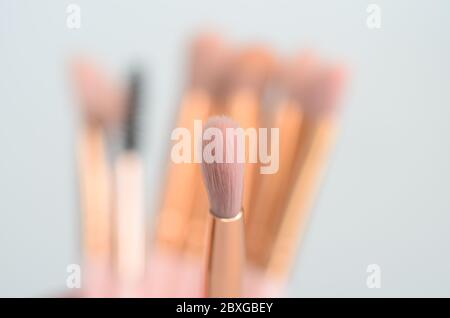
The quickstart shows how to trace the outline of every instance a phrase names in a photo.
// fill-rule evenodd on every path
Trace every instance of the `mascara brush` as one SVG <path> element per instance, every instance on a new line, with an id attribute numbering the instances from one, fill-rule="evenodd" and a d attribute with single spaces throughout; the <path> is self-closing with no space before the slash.
<path id="1" fill-rule="evenodd" d="M 146 250 L 145 237 L 144 188 L 143 179 L 144 175 L 143 162 L 140 154 L 138 150 L 138 123 L 142 108 L 141 94 L 142 86 L 142 75 L 135 69 L 131 74 L 129 82 L 128 109 L 125 124 L 124 149 L 118 156 L 115 167 L 116 185 L 116 198 L 117 202 L 116 211 L 116 244 L 117 274 L 119 285 L 119 289 L 120 296 L 134 296 L 145 272 L 145 262 Z"/>

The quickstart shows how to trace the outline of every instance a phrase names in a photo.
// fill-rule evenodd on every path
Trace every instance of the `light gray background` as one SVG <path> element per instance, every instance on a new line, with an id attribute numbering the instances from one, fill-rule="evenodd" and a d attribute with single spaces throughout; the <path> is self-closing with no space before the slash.
<path id="1" fill-rule="evenodd" d="M 366 26 L 366 9 L 370 1 L 230 1 L 71 1 L 82 6 L 81 30 L 66 29 L 66 8 L 70 1 L 0 1 L 0 296 L 46 296 L 64 288 L 67 264 L 78 262 L 77 209 L 73 143 L 75 126 L 72 100 L 65 70 L 66 60 L 75 52 L 87 52 L 118 72 L 124 72 L 128 63 L 137 57 L 151 73 L 151 111 L 147 115 L 146 141 L 148 194 L 157 190 L 165 139 L 183 80 L 184 46 L 188 37 L 202 26 L 212 26 L 234 41 L 263 40 L 285 54 L 307 46 L 315 48 L 326 56 L 347 61 L 352 71 L 352 81 L 346 100 L 341 132 L 310 225 L 289 289 L 289 296 L 450 296 L 450 199 L 449 194 L 450 164 L 450 1 L 373 1 L 382 7 L 382 28 L 370 31 Z M 374 262 L 382 268 L 382 289 L 366 288 L 366 267 Z M 149 195 L 150 206 L 155 202 Z"/>

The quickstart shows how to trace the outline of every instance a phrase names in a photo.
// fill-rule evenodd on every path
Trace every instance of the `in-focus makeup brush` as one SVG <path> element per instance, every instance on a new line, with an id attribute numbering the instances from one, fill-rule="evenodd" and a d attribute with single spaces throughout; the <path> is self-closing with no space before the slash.
<path id="1" fill-rule="evenodd" d="M 130 77 L 127 114 L 125 124 L 124 149 L 119 155 L 115 165 L 116 203 L 116 244 L 117 274 L 119 285 L 119 296 L 137 296 L 137 290 L 145 272 L 146 250 L 146 236 L 145 232 L 146 220 L 144 210 L 144 176 L 143 161 L 138 150 L 138 123 L 142 108 L 141 92 L 142 88 L 142 75 L 138 70 L 134 70 Z"/>
<path id="2" fill-rule="evenodd" d="M 184 269 L 180 273 L 177 288 L 177 296 L 184 297 L 199 297 L 203 295 L 204 291 L 204 280 L 206 269 L 206 251 L 208 244 L 207 238 L 208 234 L 208 217 L 204 212 L 208 207 L 208 201 L 207 194 L 199 173 L 196 179 L 191 182 L 194 189 L 194 200 L 192 208 L 189 215 L 189 220 L 187 228 L 188 232 L 183 241 L 182 261 Z M 218 45 L 214 55 L 216 56 L 214 64 L 210 64 L 209 68 L 215 70 L 213 76 L 208 76 L 209 80 L 207 85 L 210 98 L 210 117 L 226 111 L 225 93 L 226 89 L 224 84 L 230 71 L 228 66 L 231 64 L 232 57 L 232 50 L 229 46 L 222 43 L 219 54 Z M 196 164 L 196 168 L 200 171 L 200 167 Z"/>
<path id="3" fill-rule="evenodd" d="M 125 90 L 120 84 L 109 77 L 93 63 L 84 58 L 78 58 L 71 63 L 72 76 L 82 115 L 82 121 L 79 128 L 77 149 L 78 157 L 78 170 L 80 190 L 80 199 L 82 230 L 82 254 L 85 271 L 83 276 L 84 296 L 107 296 L 109 292 L 108 285 L 110 281 L 112 244 L 111 233 L 112 209 L 112 181 L 106 146 L 106 133 L 116 128 L 123 114 L 125 95 Z"/>
<path id="4" fill-rule="evenodd" d="M 321 173 L 324 167 L 328 152 L 336 134 L 337 118 L 337 109 L 338 99 L 342 95 L 346 72 L 341 65 L 324 67 L 318 70 L 315 79 L 310 81 L 305 95 L 303 108 L 305 113 L 300 147 L 294 171 L 295 175 L 291 186 L 291 190 L 284 209 L 282 220 L 278 226 L 271 250 L 271 254 L 266 267 L 267 275 L 284 279 L 289 272 L 298 244 L 302 237 L 313 198 L 319 182 Z"/>
<path id="5" fill-rule="evenodd" d="M 208 133 L 208 129 L 214 129 L 217 133 L 212 141 L 203 140 L 203 149 L 210 143 L 215 143 L 216 156 L 221 162 L 213 161 L 205 155 L 203 156 L 202 173 L 207 191 L 210 205 L 211 227 L 208 268 L 206 286 L 206 296 L 211 297 L 238 297 L 242 295 L 242 278 L 245 262 L 242 204 L 243 182 L 244 165 L 237 162 L 237 137 L 233 135 L 227 135 L 227 130 L 235 129 L 239 126 L 227 117 L 213 117 L 206 123 L 203 136 Z M 225 160 L 229 151 L 234 153 L 233 163 Z M 220 159 L 219 148 L 223 155 Z"/>

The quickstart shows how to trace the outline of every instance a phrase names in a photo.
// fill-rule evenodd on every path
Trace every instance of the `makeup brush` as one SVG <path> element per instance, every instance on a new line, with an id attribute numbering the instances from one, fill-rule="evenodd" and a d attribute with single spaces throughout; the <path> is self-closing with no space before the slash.
<path id="1" fill-rule="evenodd" d="M 112 246 L 111 244 L 112 198 L 112 181 L 106 146 L 106 133 L 116 128 L 122 117 L 124 108 L 125 90 L 118 82 L 113 80 L 102 70 L 98 66 L 84 58 L 78 58 L 71 63 L 71 73 L 81 111 L 82 119 L 79 130 L 77 147 L 79 184 L 80 188 L 80 205 L 82 212 L 81 218 L 82 224 L 82 250 L 83 262 L 86 269 L 83 276 L 84 296 L 105 296 L 108 292 L 107 286 L 110 280 Z"/>
<path id="2" fill-rule="evenodd" d="M 244 129 L 251 128 L 258 129 L 261 125 L 261 111 L 262 95 L 275 68 L 275 59 L 273 54 L 263 46 L 254 45 L 244 48 L 235 55 L 233 66 L 233 71 L 230 75 L 227 90 L 228 95 L 226 105 L 226 113 Z M 243 207 L 246 213 L 245 218 L 248 219 L 251 213 L 250 205 L 255 183 L 257 178 L 257 158 L 250 158 L 250 152 L 249 145 L 259 137 L 255 134 L 254 136 L 249 136 L 246 149 L 246 161 L 244 177 L 245 186 L 243 202 Z M 252 137 L 256 139 L 253 141 L 249 141 Z"/>
<path id="3" fill-rule="evenodd" d="M 200 176 L 200 166 L 196 165 L 199 173 L 191 183 L 194 190 L 194 201 L 189 216 L 189 220 L 187 228 L 188 231 L 185 237 L 182 252 L 182 262 L 184 266 L 184 270 L 180 272 L 179 283 L 177 287 L 178 295 L 182 297 L 200 297 L 204 292 L 204 280 L 206 269 L 206 251 L 208 244 L 207 238 L 208 234 L 208 217 L 204 212 L 208 207 L 208 201 L 207 194 Z M 216 45 L 214 56 L 214 63 L 209 62 L 209 69 L 215 70 L 208 78 L 208 90 L 210 98 L 210 108 L 209 115 L 213 116 L 224 112 L 226 107 L 225 96 L 226 87 L 225 81 L 230 71 L 228 67 L 231 63 L 232 50 L 229 46 L 222 43 L 221 46 Z"/>
<path id="4" fill-rule="evenodd" d="M 138 149 L 138 135 L 139 131 L 138 126 L 139 116 L 142 110 L 141 92 L 142 90 L 142 74 L 137 70 L 133 70 L 130 76 L 129 85 L 128 107 L 125 125 L 124 149 L 118 156 L 115 167 L 116 179 L 116 198 L 117 202 L 116 211 L 116 242 L 117 274 L 121 296 L 128 296 L 135 295 L 138 286 L 145 273 L 146 248 L 144 201 L 144 184 L 143 180 L 144 176 L 143 162 Z"/>
<path id="5" fill-rule="evenodd" d="M 202 278 L 204 272 L 202 262 L 203 251 L 206 245 L 202 240 L 206 234 L 206 217 L 202 209 L 196 210 L 201 201 L 198 197 L 204 193 L 198 194 L 199 190 L 204 191 L 201 187 L 201 180 L 200 167 L 197 163 L 201 161 L 198 152 L 197 140 L 192 140 L 190 151 L 191 156 L 187 162 L 176 163 L 170 160 L 167 168 L 166 179 L 156 225 L 155 245 L 152 252 L 150 279 L 154 282 L 152 286 L 163 285 L 159 288 L 151 291 L 154 295 L 171 297 L 175 296 L 196 297 L 203 292 Z M 183 128 L 188 130 L 191 136 L 195 136 L 215 107 L 215 97 L 220 87 L 221 78 L 228 56 L 228 47 L 222 38 L 214 34 L 208 34 L 198 35 L 194 40 L 190 49 L 190 66 L 188 84 L 183 95 L 175 128 Z M 194 121 L 198 121 L 201 125 L 195 126 Z"/>
<path id="6" fill-rule="evenodd" d="M 295 105 L 285 100 L 284 103 L 279 103 L 273 113 L 273 120 L 271 124 L 271 128 L 279 129 L 279 170 L 273 174 L 259 176 L 258 181 L 258 187 L 255 194 L 255 199 L 252 206 L 254 212 L 249 216 L 249 220 L 246 226 L 246 238 L 248 255 L 253 264 L 260 264 L 265 262 L 267 257 L 267 250 L 265 247 L 270 245 L 272 229 L 276 220 L 282 213 L 279 206 L 279 201 L 289 189 L 289 183 L 295 158 L 296 142 L 300 129 L 303 116 L 302 112 Z"/>
<path id="7" fill-rule="evenodd" d="M 218 78 L 222 70 L 227 49 L 221 38 L 211 34 L 203 34 L 194 39 L 191 51 L 190 74 L 189 83 L 180 105 L 179 114 L 175 128 L 187 128 L 191 135 L 195 135 L 194 120 L 203 122 L 210 113 L 213 103 L 213 96 L 217 87 Z M 200 181 L 200 168 L 194 163 L 198 162 L 196 140 L 190 150 L 192 162 L 178 163 L 169 162 L 166 183 L 160 208 L 156 231 L 156 247 L 181 252 L 184 246 L 187 235 L 187 226 L 190 214 L 193 208 L 196 186 Z"/>
<path id="8" fill-rule="evenodd" d="M 237 137 L 233 135 L 227 135 L 227 131 L 238 128 L 237 124 L 227 117 L 214 117 L 209 119 L 205 126 L 203 137 L 203 150 L 214 142 L 214 162 L 204 152 L 202 165 L 201 165 L 204 182 L 207 190 L 210 207 L 211 227 L 208 270 L 207 274 L 206 293 L 208 297 L 239 297 L 242 292 L 242 275 L 244 267 L 244 242 L 242 206 L 243 180 L 244 167 L 242 163 L 238 163 L 237 156 Z M 209 130 L 214 133 L 215 138 L 211 141 L 205 140 Z M 227 153 L 234 153 L 233 162 L 226 161 Z"/>
<path id="9" fill-rule="evenodd" d="M 95 63 L 84 57 L 77 57 L 71 63 L 71 74 L 77 95 L 83 122 L 92 125 L 96 125 L 109 132 L 118 128 L 121 124 L 125 115 L 125 106 L 127 95 L 127 90 L 125 86 L 110 74 Z"/>
<path id="10" fill-rule="evenodd" d="M 337 122 L 337 109 L 338 99 L 342 94 L 347 74 L 341 65 L 322 67 L 317 71 L 315 78 L 310 81 L 305 94 L 303 107 L 305 114 L 300 147 L 296 164 L 293 169 L 295 174 L 291 187 L 291 191 L 284 208 L 282 220 L 278 226 L 271 250 L 271 254 L 266 267 L 267 273 L 273 277 L 285 278 L 289 272 L 298 244 L 302 237 L 313 198 L 330 148 L 335 138 Z"/>
<path id="11" fill-rule="evenodd" d="M 264 267 L 267 263 L 271 249 L 271 245 L 276 234 L 278 225 L 283 216 L 284 205 L 288 196 L 294 168 L 296 164 L 299 141 L 304 115 L 299 96 L 304 89 L 315 63 L 315 56 L 309 53 L 303 53 L 293 61 L 287 61 L 280 66 L 277 73 L 276 82 L 277 99 L 274 101 L 274 105 L 266 112 L 266 121 L 269 127 L 279 129 L 279 135 L 278 143 L 280 156 L 279 169 L 275 174 L 260 175 L 253 205 L 254 210 L 258 211 L 257 215 L 250 215 L 246 233 L 249 259 L 250 263 L 259 267 Z"/>

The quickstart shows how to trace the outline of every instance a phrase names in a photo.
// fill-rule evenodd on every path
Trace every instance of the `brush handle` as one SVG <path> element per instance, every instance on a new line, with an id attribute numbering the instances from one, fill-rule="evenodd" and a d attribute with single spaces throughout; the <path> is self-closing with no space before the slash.
<path id="1" fill-rule="evenodd" d="M 81 129 L 78 144 L 78 168 L 80 191 L 80 203 L 82 214 L 83 244 L 82 243 L 84 261 L 88 263 L 93 262 L 109 265 L 111 252 L 111 214 L 112 210 L 111 197 L 111 177 L 105 148 L 104 132 L 100 127 L 93 125 L 87 125 Z"/>
<path id="2" fill-rule="evenodd" d="M 324 119 L 315 124 L 307 152 L 300 163 L 300 167 L 295 168 L 297 174 L 283 214 L 283 218 L 277 230 L 277 234 L 273 241 L 273 245 L 268 263 L 266 269 L 269 274 L 278 276 L 285 277 L 289 274 L 295 254 L 295 252 L 303 237 L 311 206 L 320 182 L 322 173 L 325 165 L 328 153 L 335 138 L 336 130 L 335 121 L 332 117 L 331 119 Z"/>
<path id="3" fill-rule="evenodd" d="M 215 298 L 236 297 L 242 296 L 242 285 L 244 265 L 244 232 L 242 211 L 237 216 L 231 219 L 223 219 L 212 216 L 211 237 L 211 242 L 209 256 L 208 272 L 206 285 L 207 291 L 207 296 Z"/>
<path id="4" fill-rule="evenodd" d="M 134 285 L 138 283 L 143 276 L 145 271 L 145 219 L 143 203 L 143 166 L 139 156 L 131 152 L 123 154 L 119 158 L 116 167 L 116 174 L 117 218 L 116 222 L 117 230 L 117 268 L 119 281 L 125 285 Z"/>

